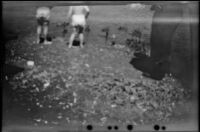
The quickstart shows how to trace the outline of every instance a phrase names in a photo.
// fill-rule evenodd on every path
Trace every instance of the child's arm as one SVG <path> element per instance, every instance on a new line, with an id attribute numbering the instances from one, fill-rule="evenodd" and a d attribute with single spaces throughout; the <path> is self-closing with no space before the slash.
<path id="1" fill-rule="evenodd" d="M 85 6 L 86 14 L 85 16 L 86 18 L 87 19 L 90 13 L 90 10 L 88 6 Z"/>

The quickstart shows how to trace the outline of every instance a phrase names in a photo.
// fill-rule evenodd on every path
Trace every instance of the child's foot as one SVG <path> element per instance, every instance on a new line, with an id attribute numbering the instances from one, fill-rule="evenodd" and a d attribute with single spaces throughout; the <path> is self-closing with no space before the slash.
<path id="1" fill-rule="evenodd" d="M 40 44 L 40 39 L 37 39 L 36 42 L 36 44 Z"/>
<path id="2" fill-rule="evenodd" d="M 81 48 L 83 48 L 83 45 L 80 45 Z"/>
<path id="3" fill-rule="evenodd" d="M 44 45 L 51 45 L 53 43 L 50 41 L 46 41 L 45 40 Z"/>
<path id="4" fill-rule="evenodd" d="M 69 45 L 68 48 L 72 48 L 72 45 Z"/>

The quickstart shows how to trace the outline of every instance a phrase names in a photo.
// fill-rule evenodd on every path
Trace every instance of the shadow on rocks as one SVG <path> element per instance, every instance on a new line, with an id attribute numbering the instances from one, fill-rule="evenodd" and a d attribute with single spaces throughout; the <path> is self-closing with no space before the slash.
<path id="1" fill-rule="evenodd" d="M 129 63 L 135 68 L 143 72 L 143 76 L 144 76 L 157 80 L 162 80 L 162 79 L 165 75 L 166 72 L 167 74 L 167 68 L 169 67 L 169 63 L 167 62 L 162 62 L 158 63 L 156 62 L 150 57 L 144 54 L 138 53 L 133 55 L 135 55 L 135 58 L 132 58 L 130 62 Z"/>

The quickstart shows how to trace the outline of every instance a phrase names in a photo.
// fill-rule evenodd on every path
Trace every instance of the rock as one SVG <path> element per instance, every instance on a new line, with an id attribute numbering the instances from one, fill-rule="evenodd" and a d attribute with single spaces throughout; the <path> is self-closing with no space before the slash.
<path id="1" fill-rule="evenodd" d="M 47 88 L 50 84 L 50 82 L 47 82 L 44 84 L 44 88 Z"/>
<path id="2" fill-rule="evenodd" d="M 62 107 L 63 110 L 67 109 L 65 108 L 67 107 Z"/>
<path id="3" fill-rule="evenodd" d="M 48 121 L 44 121 L 45 124 L 48 124 Z"/>
<path id="4" fill-rule="evenodd" d="M 96 105 L 97 103 L 96 99 L 93 103 L 93 105 Z"/>
<path id="5" fill-rule="evenodd" d="M 116 35 L 114 34 L 113 33 L 111 38 L 114 39 L 116 38 Z"/>
<path id="6" fill-rule="evenodd" d="M 58 125 L 58 122 L 56 122 L 52 121 L 52 124 Z"/>
<path id="7" fill-rule="evenodd" d="M 61 119 L 63 118 L 62 115 L 60 115 L 56 118 Z"/>
<path id="8" fill-rule="evenodd" d="M 153 106 L 153 107 L 157 109 L 159 105 L 158 104 L 157 102 L 153 101 L 151 101 L 151 103 Z"/>
<path id="9" fill-rule="evenodd" d="M 72 108 L 73 104 L 73 103 L 69 103 L 69 104 Z"/>
<path id="10" fill-rule="evenodd" d="M 172 105 L 173 109 L 175 107 L 175 103 L 173 101 Z"/>
<path id="11" fill-rule="evenodd" d="M 38 92 L 39 92 L 39 88 L 35 88 L 35 91 Z"/>
<path id="12" fill-rule="evenodd" d="M 64 105 L 66 103 L 62 102 L 59 102 L 59 105 Z"/>
<path id="13" fill-rule="evenodd" d="M 43 120 L 39 119 L 35 119 L 36 122 L 41 122 Z"/>
<path id="14" fill-rule="evenodd" d="M 108 120 L 107 119 L 106 117 L 102 117 L 100 120 L 104 123 Z"/>
<path id="15" fill-rule="evenodd" d="M 89 64 L 85 64 L 85 65 L 88 69 L 90 66 Z"/>
<path id="16" fill-rule="evenodd" d="M 137 98 L 135 96 L 131 96 L 130 99 L 131 102 L 134 102 Z"/>
<path id="17" fill-rule="evenodd" d="M 116 104 L 112 104 L 111 107 L 114 108 L 118 106 Z"/>
<path id="18" fill-rule="evenodd" d="M 69 105 L 66 105 L 66 108 L 69 108 Z"/>
<path id="19" fill-rule="evenodd" d="M 73 101 L 75 105 L 77 102 L 77 98 L 74 98 L 74 101 Z"/>
<path id="20" fill-rule="evenodd" d="M 83 116 L 86 117 L 87 117 L 87 113 L 84 113 Z"/>
<path id="21" fill-rule="evenodd" d="M 43 108 L 43 105 L 39 105 L 40 108 Z"/>
<path id="22" fill-rule="evenodd" d="M 70 121 L 69 117 L 64 118 L 68 121 L 66 122 L 70 122 Z"/>
<path id="23" fill-rule="evenodd" d="M 73 92 L 73 96 L 76 97 L 77 97 L 77 96 L 76 92 Z"/>
<path id="24" fill-rule="evenodd" d="M 52 108 L 51 104 L 50 106 L 49 104 L 48 108 Z"/>
<path id="25" fill-rule="evenodd" d="M 27 66 L 31 68 L 34 66 L 34 61 L 27 61 Z"/>
<path id="26" fill-rule="evenodd" d="M 88 122 L 85 120 L 81 123 L 84 125 Z"/>
<path id="27" fill-rule="evenodd" d="M 69 75 L 68 80 L 71 80 L 72 78 L 72 76 L 70 76 Z"/>
<path id="28" fill-rule="evenodd" d="M 8 76 L 5 76 L 5 80 L 8 80 Z"/>
<path id="29" fill-rule="evenodd" d="M 118 44 L 114 46 L 115 48 L 120 49 L 125 48 L 125 45 L 120 45 Z"/>

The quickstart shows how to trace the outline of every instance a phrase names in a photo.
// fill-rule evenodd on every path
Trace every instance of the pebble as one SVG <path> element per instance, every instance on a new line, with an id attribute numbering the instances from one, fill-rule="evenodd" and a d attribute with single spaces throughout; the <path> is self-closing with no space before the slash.
<path id="1" fill-rule="evenodd" d="M 55 97 L 54 100 L 59 100 L 59 98 L 57 97 Z"/>
<path id="2" fill-rule="evenodd" d="M 89 64 L 85 64 L 85 66 L 89 68 L 91 66 Z"/>
<path id="3" fill-rule="evenodd" d="M 66 103 L 62 102 L 59 102 L 59 105 L 64 105 Z"/>
<path id="4" fill-rule="evenodd" d="M 84 113 L 83 116 L 86 117 L 87 117 L 87 113 Z"/>
<path id="5" fill-rule="evenodd" d="M 69 103 L 70 106 L 73 106 L 73 103 Z"/>
<path id="6" fill-rule="evenodd" d="M 52 125 L 53 124 L 57 125 L 59 123 L 57 122 L 52 121 Z"/>
<path id="7" fill-rule="evenodd" d="M 52 108 L 51 104 L 50 106 L 49 104 L 48 108 Z"/>
<path id="8" fill-rule="evenodd" d="M 67 107 L 62 107 L 63 110 L 67 109 L 65 108 Z"/>
<path id="9" fill-rule="evenodd" d="M 105 117 L 103 117 L 100 119 L 102 122 L 106 122 L 107 118 Z"/>
<path id="10" fill-rule="evenodd" d="M 66 105 L 66 108 L 69 108 L 69 105 Z"/>
<path id="11" fill-rule="evenodd" d="M 39 92 L 39 88 L 35 88 L 36 92 Z"/>
<path id="12" fill-rule="evenodd" d="M 85 119 L 82 123 L 84 125 L 87 123 Z"/>
<path id="13" fill-rule="evenodd" d="M 41 122 L 41 119 L 36 119 L 35 118 L 36 122 Z"/>
<path id="14" fill-rule="evenodd" d="M 115 48 L 121 49 L 126 47 L 123 45 L 115 45 Z"/>
<path id="15" fill-rule="evenodd" d="M 40 108 L 43 108 L 43 105 L 39 105 Z"/>
<path id="16" fill-rule="evenodd" d="M 56 118 L 60 119 L 64 118 L 60 115 Z"/>
<path id="17" fill-rule="evenodd" d="M 136 98 L 133 96 L 131 96 L 130 99 L 131 102 L 134 102 Z"/>
<path id="18" fill-rule="evenodd" d="M 51 83 L 47 82 L 44 84 L 44 88 L 48 87 L 50 84 Z"/>
<path id="19" fill-rule="evenodd" d="M 30 67 L 33 67 L 34 65 L 34 61 L 27 61 L 27 65 Z"/>
<path id="20" fill-rule="evenodd" d="M 9 77 L 5 76 L 5 80 L 8 80 L 8 78 Z"/>
<path id="21" fill-rule="evenodd" d="M 112 38 L 115 39 L 116 37 L 116 35 L 114 34 L 112 34 Z"/>
<path id="22" fill-rule="evenodd" d="M 65 86 L 67 88 L 71 86 L 71 84 L 66 83 Z"/>
<path id="23" fill-rule="evenodd" d="M 15 51 L 11 50 L 11 55 L 14 56 L 14 52 Z"/>
<path id="24" fill-rule="evenodd" d="M 69 123 L 70 121 L 69 117 L 66 117 L 66 119 Z"/>
<path id="25" fill-rule="evenodd" d="M 73 96 L 76 97 L 78 95 L 74 92 L 73 91 Z"/>
<path id="26" fill-rule="evenodd" d="M 96 99 L 93 103 L 95 106 L 97 103 Z"/>
<path id="27" fill-rule="evenodd" d="M 45 124 L 48 124 L 48 121 L 44 121 Z"/>
<path id="28" fill-rule="evenodd" d="M 173 101 L 172 106 L 173 107 L 175 107 L 175 103 Z"/>
<path id="29" fill-rule="evenodd" d="M 158 103 L 153 101 L 153 102 L 150 103 L 152 104 L 154 108 L 158 108 Z"/>
<path id="30" fill-rule="evenodd" d="M 77 98 L 74 98 L 74 101 L 72 102 L 77 103 Z"/>
<path id="31" fill-rule="evenodd" d="M 117 105 L 113 104 L 110 106 L 113 108 L 117 107 Z"/>
<path id="32" fill-rule="evenodd" d="M 71 80 L 72 78 L 72 76 L 69 76 L 68 79 Z"/>

